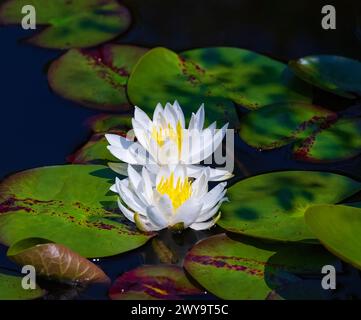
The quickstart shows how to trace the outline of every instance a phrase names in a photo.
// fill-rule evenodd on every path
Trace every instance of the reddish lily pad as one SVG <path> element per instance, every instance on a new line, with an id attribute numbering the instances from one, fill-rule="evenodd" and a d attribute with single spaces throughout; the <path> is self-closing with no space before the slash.
<path id="1" fill-rule="evenodd" d="M 63 282 L 86 283 L 108 283 L 110 280 L 101 269 L 94 264 L 63 245 L 50 242 L 49 240 L 36 238 L 31 238 L 19 241 L 10 247 L 7 253 L 8 257 L 19 265 L 33 265 L 38 275 L 51 279 L 59 280 Z"/>
<path id="2" fill-rule="evenodd" d="M 89 107 L 102 110 L 115 111 L 129 110 L 130 108 L 126 92 L 126 87 L 129 75 L 133 66 L 138 60 L 148 49 L 133 46 L 112 44 L 103 46 L 98 49 L 86 49 L 82 50 L 72 49 L 51 64 L 48 74 L 49 84 L 54 91 L 65 98 Z"/>
<path id="3" fill-rule="evenodd" d="M 249 113 L 243 117 L 240 132 L 241 138 L 248 144 L 258 149 L 264 150 L 278 148 L 293 143 L 293 154 L 296 159 L 305 161 L 318 162 L 330 162 L 339 161 L 353 157 L 361 153 L 361 118 L 344 118 L 331 111 L 312 105 L 297 103 L 284 103 L 271 105 Z"/>
<path id="4" fill-rule="evenodd" d="M 190 296 L 198 296 L 206 294 L 190 282 L 186 276 L 182 268 L 172 265 L 162 265 L 152 266 L 148 266 L 143 266 L 125 273 L 120 277 L 116 281 L 109 291 L 109 295 L 111 299 L 116 300 L 177 300 L 184 299 Z"/>
<path id="5" fill-rule="evenodd" d="M 28 40 L 29 43 L 43 47 L 61 49 L 91 47 L 110 40 L 116 37 L 127 29 L 130 24 L 131 19 L 129 11 L 115 0 L 58 0 L 54 1 L 44 0 L 8 0 L 0 8 L 0 23 L 5 24 L 20 24 L 25 15 L 22 12 L 22 8 L 27 5 L 32 5 L 36 11 L 36 20 L 37 28 L 41 26 L 45 27 Z"/>
<path id="6" fill-rule="evenodd" d="M 190 250 L 185 259 L 184 266 L 191 276 L 210 292 L 223 299 L 265 299 L 272 290 L 281 288 L 288 284 L 298 282 L 299 278 L 294 275 L 321 275 L 322 266 L 326 264 L 334 265 L 337 271 L 341 267 L 339 261 L 320 246 L 308 245 L 265 244 L 254 240 L 245 239 L 240 242 L 229 238 L 224 234 L 220 234 L 201 241 Z"/>

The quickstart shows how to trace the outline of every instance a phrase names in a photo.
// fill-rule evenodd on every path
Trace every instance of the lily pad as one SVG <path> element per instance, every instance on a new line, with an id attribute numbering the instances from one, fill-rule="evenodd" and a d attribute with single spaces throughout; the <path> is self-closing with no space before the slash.
<path id="1" fill-rule="evenodd" d="M 94 134 L 88 142 L 82 147 L 72 155 L 68 157 L 68 161 L 74 164 L 101 164 L 105 165 L 109 162 L 115 162 L 120 161 L 112 155 L 107 148 L 108 144 L 109 144 L 106 139 L 104 133 L 99 134 Z"/>
<path id="2" fill-rule="evenodd" d="M 0 241 L 5 245 L 10 246 L 21 240 L 28 238 L 43 238 L 66 246 L 70 249 L 85 257 L 100 257 L 109 256 L 125 252 L 143 245 L 152 235 L 140 233 L 124 216 L 118 215 L 117 196 L 108 190 L 114 181 L 114 173 L 108 168 L 98 165 L 67 165 L 61 166 L 46 167 L 29 170 L 12 175 L 0 184 Z"/>
<path id="3" fill-rule="evenodd" d="M 133 115 L 127 114 L 122 115 L 112 114 L 101 114 L 92 117 L 87 120 L 87 126 L 95 133 L 103 133 L 112 131 L 116 130 L 121 131 L 127 131 L 132 128 L 132 124 L 131 120 Z"/>
<path id="4" fill-rule="evenodd" d="M 49 240 L 36 238 L 31 238 L 19 241 L 10 247 L 7 253 L 8 257 L 19 265 L 31 265 L 35 268 L 37 275 L 52 279 L 58 280 L 63 282 L 78 283 L 108 283 L 110 280 L 101 269 L 91 262 L 63 245 L 49 242 Z"/>
<path id="5" fill-rule="evenodd" d="M 5 24 L 20 24 L 25 15 L 22 12 L 22 8 L 27 5 L 32 5 L 36 11 L 36 20 L 37 28 L 43 25 L 43 29 L 28 40 L 29 43 L 43 47 L 61 49 L 91 47 L 110 40 L 122 33 L 129 27 L 131 19 L 129 11 L 115 0 L 59 0 L 55 1 L 41 0 L 11 0 L 5 2 L 0 8 L 0 23 Z"/>
<path id="6" fill-rule="evenodd" d="M 343 260 L 351 264 L 357 268 L 361 269 L 361 209 L 340 205 L 320 205 L 310 207 L 305 214 L 305 219 L 306 223 L 312 232 L 328 250 Z"/>
<path id="7" fill-rule="evenodd" d="M 97 49 L 72 49 L 51 64 L 48 73 L 49 84 L 54 91 L 65 98 L 95 109 L 114 111 L 129 110 L 130 108 L 126 92 L 126 86 L 128 78 L 133 66 L 138 60 L 148 49 L 133 46 L 112 44 L 103 46 Z"/>
<path id="8" fill-rule="evenodd" d="M 184 299 L 191 296 L 197 297 L 205 293 L 191 283 L 187 278 L 182 268 L 174 265 L 155 265 L 157 266 L 146 265 L 125 273 L 120 277 L 116 281 L 109 291 L 110 298 L 114 300 L 177 300 Z"/>
<path id="9" fill-rule="evenodd" d="M 164 103 L 178 100 L 188 118 L 191 114 L 201 103 L 205 103 L 207 117 L 209 122 L 217 120 L 223 122 L 231 122 L 233 127 L 237 126 L 235 107 L 234 103 L 240 104 L 250 109 L 255 109 L 268 104 L 291 99 L 292 100 L 311 101 L 305 88 L 292 90 L 295 84 L 291 74 L 283 63 L 247 50 L 235 48 L 219 47 L 192 50 L 177 54 L 165 48 L 156 48 L 150 51 L 142 57 L 134 68 L 128 83 L 128 94 L 132 103 L 137 105 L 152 115 L 155 105 L 159 102 Z"/>
<path id="10" fill-rule="evenodd" d="M 361 184 L 347 177 L 336 174 L 325 172 L 301 171 L 284 171 L 264 174 L 245 179 L 237 183 L 228 189 L 227 194 L 230 201 L 221 206 L 222 215 L 218 222 L 221 227 L 229 231 L 261 238 L 283 241 L 308 241 L 315 242 L 315 238 L 304 222 L 304 213 L 309 206 L 316 204 L 336 204 L 352 195 L 361 189 Z"/>
<path id="11" fill-rule="evenodd" d="M 39 298 L 43 296 L 45 292 L 37 286 L 35 289 L 24 289 L 22 286 L 22 281 L 23 277 L 21 277 L 0 273 L 0 300 L 31 300 Z"/>
<path id="12" fill-rule="evenodd" d="M 344 57 L 329 55 L 316 55 L 314 56 L 307 56 L 295 61 L 291 61 L 289 64 L 290 68 L 301 78 L 311 84 L 344 97 L 349 98 L 354 98 L 356 95 L 361 97 L 361 62 L 359 61 Z"/>
<path id="13" fill-rule="evenodd" d="M 271 105 L 249 113 L 242 118 L 242 122 L 240 130 L 240 136 L 249 145 L 262 150 L 277 148 L 293 143 L 293 155 L 296 159 L 301 160 L 315 162 L 328 162 L 339 161 L 353 157 L 361 153 L 361 118 L 344 118 L 331 111 L 312 105 L 300 103 L 284 103 Z"/>
<path id="14" fill-rule="evenodd" d="M 309 245 L 283 244 L 274 245 L 261 243 L 252 240 L 234 241 L 224 234 L 220 234 L 201 241 L 192 248 L 186 256 L 184 266 L 193 278 L 210 292 L 223 299 L 254 300 L 265 299 L 271 291 L 282 288 L 287 284 L 298 282 L 299 278 L 294 275 L 321 275 L 322 266 L 326 264 L 333 264 L 338 271 L 340 267 L 340 262 L 320 246 Z"/>

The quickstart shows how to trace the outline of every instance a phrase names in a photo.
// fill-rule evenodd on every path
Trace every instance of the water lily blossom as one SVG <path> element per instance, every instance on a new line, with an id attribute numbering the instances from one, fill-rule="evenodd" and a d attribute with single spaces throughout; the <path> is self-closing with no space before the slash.
<path id="1" fill-rule="evenodd" d="M 164 108 L 159 103 L 156 107 L 153 116 L 152 121 L 146 113 L 136 106 L 132 123 L 136 142 L 118 135 L 112 134 L 106 134 L 106 138 L 109 143 L 108 149 L 113 155 L 125 163 L 111 164 L 111 168 L 122 174 L 126 173 L 126 164 L 145 166 L 154 173 L 158 172 L 161 165 L 173 165 L 173 169 L 178 163 L 187 166 L 188 175 L 192 177 L 199 177 L 204 169 L 199 163 L 208 158 L 220 147 L 227 130 L 228 124 L 217 130 L 215 122 L 207 128 L 203 128 L 205 117 L 204 106 L 202 105 L 197 112 L 192 114 L 188 128 L 185 127 L 185 118 L 182 110 L 177 101 L 173 104 L 167 103 Z M 210 168 L 210 173 L 209 180 L 214 181 L 221 181 L 233 177 L 231 173 L 224 169 Z"/>
<path id="2" fill-rule="evenodd" d="M 135 223 L 140 230 L 145 231 L 157 231 L 168 227 L 180 230 L 189 227 L 195 230 L 201 230 L 208 229 L 214 225 L 220 216 L 219 209 L 222 203 L 228 199 L 225 197 L 226 189 L 226 182 L 219 183 L 212 189 L 208 192 L 208 184 L 210 173 L 210 168 L 206 168 L 198 178 L 194 179 L 187 176 L 187 168 L 184 166 L 178 166 L 172 171 L 169 166 L 161 167 L 156 175 L 151 172 L 144 166 L 141 173 L 137 172 L 130 164 L 128 167 L 128 178 L 121 180 L 118 177 L 115 184 L 110 189 L 119 194 L 118 206 L 126 218 Z"/>

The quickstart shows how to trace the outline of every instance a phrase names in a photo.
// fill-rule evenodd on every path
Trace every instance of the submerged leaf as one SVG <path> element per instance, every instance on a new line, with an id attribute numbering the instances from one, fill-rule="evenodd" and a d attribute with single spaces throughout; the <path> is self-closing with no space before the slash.
<path id="1" fill-rule="evenodd" d="M 62 166 L 45 167 L 29 170 L 12 175 L 0 184 L 0 241 L 4 244 L 10 246 L 19 241 L 28 238 L 44 238 L 64 245 L 85 257 L 101 257 L 114 255 L 134 249 L 144 244 L 153 234 L 140 233 L 126 218 L 119 214 L 116 195 L 109 191 L 115 176 L 113 172 L 106 167 L 98 165 L 66 165 Z"/>
<path id="2" fill-rule="evenodd" d="M 19 265 L 33 265 L 37 274 L 48 278 L 66 282 L 83 283 L 106 283 L 110 281 L 103 271 L 94 264 L 63 245 L 50 242 L 45 239 L 32 238 L 19 241 L 10 247 L 7 253 L 8 257 Z"/>
<path id="3" fill-rule="evenodd" d="M 190 282 L 187 278 L 182 268 L 171 265 L 162 265 L 152 266 L 143 266 L 125 273 L 120 277 L 116 281 L 109 291 L 110 298 L 114 300 L 131 300 L 135 299 L 140 300 L 177 300 L 186 298 L 188 296 L 198 296 L 204 293 Z"/>
<path id="4" fill-rule="evenodd" d="M 90 47 L 110 40 L 116 37 L 127 29 L 130 24 L 131 17 L 129 11 L 115 0 L 58 0 L 54 1 L 44 0 L 7 0 L 0 8 L 0 23 L 7 24 L 20 24 L 25 15 L 22 12 L 22 8 L 27 5 L 33 6 L 36 11 L 36 20 L 37 26 L 45 26 L 42 30 L 29 39 L 28 42 L 42 47 L 64 49 Z"/>

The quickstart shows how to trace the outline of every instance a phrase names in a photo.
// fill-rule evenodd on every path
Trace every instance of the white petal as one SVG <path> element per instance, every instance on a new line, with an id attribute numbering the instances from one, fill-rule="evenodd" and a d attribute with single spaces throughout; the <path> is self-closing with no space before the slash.
<path id="1" fill-rule="evenodd" d="M 198 230 L 197 231 L 210 229 L 211 227 L 215 225 L 216 221 L 212 219 L 213 220 L 211 220 L 207 222 L 202 222 L 198 223 L 198 222 L 191 224 L 189 227 L 194 230 Z"/>
<path id="2" fill-rule="evenodd" d="M 147 215 L 151 222 L 154 224 L 158 227 L 162 228 L 162 229 L 168 226 L 168 221 L 159 209 L 155 206 L 151 206 L 147 208 Z"/>
<path id="3" fill-rule="evenodd" d="M 229 179 L 229 178 L 233 177 L 233 174 L 224 169 L 212 168 L 209 167 L 209 181 L 221 181 Z M 197 178 L 201 175 L 205 167 L 201 165 L 196 165 L 188 164 L 187 167 L 187 172 L 188 176 L 192 177 Z"/>
<path id="4" fill-rule="evenodd" d="M 196 219 L 196 222 L 203 222 L 208 220 L 214 216 L 219 210 L 223 202 L 228 201 L 228 198 L 223 198 L 216 206 L 211 209 L 207 211 L 202 210 L 202 214 Z"/>
<path id="5" fill-rule="evenodd" d="M 137 190 L 140 183 L 142 183 L 142 178 L 138 172 L 130 165 L 128 165 L 128 170 L 127 170 L 130 183 L 131 183 L 134 190 Z"/>
<path id="6" fill-rule="evenodd" d="M 204 108 L 204 104 L 202 104 L 195 115 L 192 114 L 191 120 L 189 124 L 189 129 L 203 130 L 205 115 Z"/>
<path id="7" fill-rule="evenodd" d="M 129 140 L 122 136 L 115 134 L 105 134 L 105 137 L 110 145 L 121 147 L 126 149 L 127 148 L 132 144 L 135 142 L 130 140 Z"/>
<path id="8" fill-rule="evenodd" d="M 177 120 L 177 114 L 173 107 L 170 103 L 167 103 L 164 109 L 164 115 L 168 123 L 172 126 L 175 131 L 177 127 L 178 118 Z"/>
<path id="9" fill-rule="evenodd" d="M 162 229 L 162 228 L 157 226 L 148 219 L 148 217 L 137 215 L 139 214 L 135 214 L 134 217 L 135 222 L 138 228 L 142 231 L 157 231 Z"/>
<path id="10" fill-rule="evenodd" d="M 113 184 L 110 188 L 111 191 L 117 193 L 118 193 L 117 189 L 116 184 Z"/>
<path id="11" fill-rule="evenodd" d="M 150 131 L 151 130 L 150 127 L 145 127 L 139 122 L 134 118 L 132 120 L 132 124 L 135 136 L 137 139 L 140 145 L 142 145 L 147 151 L 149 148 L 149 142 L 151 134 Z"/>
<path id="12" fill-rule="evenodd" d="M 180 124 L 182 128 L 185 128 L 185 119 L 184 114 L 182 110 L 177 101 L 174 101 L 173 107 L 177 115 L 177 119 Z"/>
<path id="13" fill-rule="evenodd" d="M 215 187 L 202 197 L 202 199 L 200 200 L 203 205 L 202 210 L 208 210 L 217 204 L 224 196 L 227 190 L 225 190 L 226 183 L 225 182 L 217 184 Z"/>
<path id="14" fill-rule="evenodd" d="M 184 228 L 186 228 L 195 221 L 198 216 L 199 216 L 202 206 L 202 204 L 193 200 L 194 199 L 189 199 L 181 205 L 177 210 L 172 220 L 172 225 L 182 222 L 184 223 Z"/>
<path id="15" fill-rule="evenodd" d="M 128 188 L 126 186 L 124 182 L 122 184 L 121 181 L 117 178 L 116 177 L 116 182 L 117 190 L 121 198 L 126 204 L 127 206 L 135 212 L 137 212 L 144 215 L 146 214 L 146 209 L 145 211 L 146 204 L 133 192 Z"/>
<path id="16" fill-rule="evenodd" d="M 143 110 L 136 106 L 135 105 L 134 118 L 135 120 L 146 128 L 149 127 L 151 127 L 152 123 L 152 122 L 148 116 Z"/>
<path id="17" fill-rule="evenodd" d="M 174 209 L 173 211 L 173 207 L 172 202 L 171 200 L 167 194 L 161 195 L 157 194 L 160 196 L 158 200 L 158 205 L 159 209 L 168 220 L 172 217 Z"/>
<path id="18" fill-rule="evenodd" d="M 128 174 L 127 170 L 128 168 L 128 163 L 119 163 L 109 162 L 108 165 L 110 169 L 119 174 L 123 176 L 127 176 Z"/>
<path id="19" fill-rule="evenodd" d="M 156 106 L 156 107 L 153 114 L 153 124 L 155 125 L 157 124 L 157 120 L 159 116 L 159 114 L 163 114 L 163 110 L 164 111 L 161 104 L 159 102 Z"/>
<path id="20" fill-rule="evenodd" d="M 142 170 L 142 175 L 144 188 L 144 192 L 149 202 L 151 202 L 153 199 L 153 194 L 152 181 L 148 171 L 144 166 Z"/>
<path id="21" fill-rule="evenodd" d="M 207 193 L 208 189 L 209 172 L 209 168 L 207 167 L 205 168 L 204 168 L 200 176 L 193 182 L 192 187 L 192 196 L 198 198 L 202 197 L 203 196 Z"/>
<path id="22" fill-rule="evenodd" d="M 134 222 L 134 212 L 128 209 L 121 203 L 120 199 L 118 199 L 118 204 L 119 208 L 125 217 L 129 220 L 133 222 Z"/>
<path id="23" fill-rule="evenodd" d="M 228 126 L 227 124 L 219 130 L 213 135 L 212 130 L 207 129 L 203 130 L 199 136 L 192 136 L 192 149 L 188 159 L 188 163 L 198 163 L 212 155 L 222 142 Z"/>

